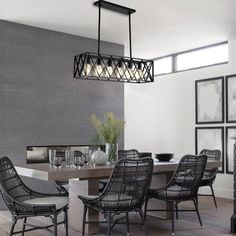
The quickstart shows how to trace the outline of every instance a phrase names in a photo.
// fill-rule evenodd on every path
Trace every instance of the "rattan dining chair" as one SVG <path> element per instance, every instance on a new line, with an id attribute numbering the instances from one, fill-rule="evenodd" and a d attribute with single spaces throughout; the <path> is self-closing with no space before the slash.
<path id="1" fill-rule="evenodd" d="M 185 210 L 188 211 L 196 211 L 201 227 L 202 224 L 196 200 L 196 196 L 206 165 L 207 159 L 206 155 L 193 156 L 195 155 L 185 155 L 180 161 L 178 166 L 172 178 L 168 184 L 164 187 L 160 189 L 149 189 L 147 197 L 145 203 L 144 214 L 146 220 L 147 211 L 167 211 L 160 209 L 147 209 L 147 206 L 149 199 L 153 198 L 165 201 L 165 202 L 169 203 L 170 207 L 171 216 L 172 222 L 172 235 L 174 235 L 174 213 L 176 205 L 181 202 L 190 200 L 194 202 L 195 210 Z"/>
<path id="2" fill-rule="evenodd" d="M 94 209 L 102 213 L 107 221 L 108 224 L 107 235 L 111 235 L 111 230 L 115 224 L 119 223 L 122 219 L 126 219 L 127 227 L 127 233 L 129 233 L 129 212 L 135 211 L 139 212 L 143 226 L 145 231 L 144 220 L 142 208 L 144 202 L 150 185 L 152 175 L 153 165 L 153 160 L 150 158 L 137 159 L 131 158 L 133 159 L 121 159 L 116 163 L 108 182 L 104 190 L 100 196 L 93 198 L 89 197 L 79 196 L 77 197 L 82 201 L 84 205 L 84 210 L 83 225 L 82 236 L 85 232 L 85 224 L 94 223 L 86 220 L 87 209 L 90 208 Z M 124 214 L 124 217 L 114 220 L 114 216 L 119 214 Z"/>
<path id="3" fill-rule="evenodd" d="M 12 215 L 12 225 L 10 231 L 10 236 L 14 234 L 22 234 L 22 236 L 27 232 L 39 229 L 47 229 L 54 226 L 54 236 L 57 236 L 57 226 L 60 224 L 65 224 L 66 235 L 68 236 L 68 220 L 67 213 L 69 200 L 66 194 L 56 193 L 58 194 L 40 193 L 33 190 L 26 186 L 19 176 L 17 172 L 12 163 L 8 157 L 2 157 L 0 160 L 0 191 L 3 198 L 8 208 Z M 31 224 L 27 224 L 27 218 L 36 216 L 40 216 L 51 217 L 53 224 L 41 227 L 39 226 L 35 226 Z M 15 225 L 19 219 L 23 219 L 23 227 L 21 231 L 14 231 Z M 58 222 L 57 219 L 58 215 L 63 211 L 65 215 L 63 222 Z"/>
<path id="4" fill-rule="evenodd" d="M 138 158 L 140 157 L 140 153 L 135 149 L 129 149 L 127 150 L 118 150 L 118 161 L 119 159 L 130 158 Z M 108 180 L 106 179 L 101 179 L 103 180 L 99 180 L 99 191 L 101 194 L 105 188 L 108 182 Z"/>
<path id="5" fill-rule="evenodd" d="M 214 192 L 213 185 L 214 182 L 216 178 L 216 176 L 218 172 L 218 167 L 214 168 L 205 170 L 201 181 L 200 183 L 200 187 L 202 187 L 209 186 L 212 194 L 198 194 L 198 196 L 212 196 L 212 197 L 214 201 L 215 206 L 217 209 L 217 204 Z M 199 153 L 202 155 L 206 155 L 208 160 L 220 161 L 221 159 L 221 151 L 219 150 L 214 150 L 204 149 Z"/>
<path id="6" fill-rule="evenodd" d="M 118 150 L 118 161 L 119 159 L 128 158 L 139 158 L 140 154 L 139 153 L 136 149 L 129 149 L 127 150 Z"/>

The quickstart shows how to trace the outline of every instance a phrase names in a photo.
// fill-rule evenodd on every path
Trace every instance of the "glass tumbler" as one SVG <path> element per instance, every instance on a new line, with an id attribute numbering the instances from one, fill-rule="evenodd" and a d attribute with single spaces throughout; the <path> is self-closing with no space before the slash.
<path id="1" fill-rule="evenodd" d="M 70 166 L 71 164 L 71 160 L 70 149 L 66 149 L 65 152 L 65 162 L 66 166 Z"/>
<path id="2" fill-rule="evenodd" d="M 75 167 L 80 166 L 81 168 L 84 164 L 84 156 L 82 155 L 78 155 L 80 156 L 74 156 L 74 165 Z"/>
<path id="3" fill-rule="evenodd" d="M 62 157 L 58 156 L 57 155 L 54 159 L 54 166 L 58 168 L 59 167 L 61 167 L 62 161 Z"/>
<path id="4" fill-rule="evenodd" d="M 54 149 L 50 150 L 49 151 L 49 161 L 50 165 L 54 165 L 54 160 L 56 156 L 56 150 Z"/>
<path id="5" fill-rule="evenodd" d="M 84 164 L 88 164 L 88 163 L 90 159 L 88 152 L 87 154 L 84 154 Z"/>

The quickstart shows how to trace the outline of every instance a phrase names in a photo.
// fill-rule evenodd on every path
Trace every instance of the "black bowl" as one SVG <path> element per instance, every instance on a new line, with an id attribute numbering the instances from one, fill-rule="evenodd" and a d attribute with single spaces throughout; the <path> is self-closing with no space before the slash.
<path id="1" fill-rule="evenodd" d="M 173 153 L 158 153 L 160 154 L 155 154 L 155 158 L 156 158 L 161 162 L 166 162 L 170 161 L 173 157 Z"/>

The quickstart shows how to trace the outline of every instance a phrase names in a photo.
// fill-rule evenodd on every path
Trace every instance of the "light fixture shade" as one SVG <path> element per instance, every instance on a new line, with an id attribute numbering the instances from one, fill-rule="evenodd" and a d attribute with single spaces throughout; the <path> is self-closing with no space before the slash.
<path id="1" fill-rule="evenodd" d="M 118 82 L 141 83 L 148 83 L 154 81 L 154 64 L 153 60 L 149 60 L 134 58 L 117 56 L 86 52 L 75 56 L 74 59 L 74 78 L 79 79 L 93 80 L 108 81 Z"/>

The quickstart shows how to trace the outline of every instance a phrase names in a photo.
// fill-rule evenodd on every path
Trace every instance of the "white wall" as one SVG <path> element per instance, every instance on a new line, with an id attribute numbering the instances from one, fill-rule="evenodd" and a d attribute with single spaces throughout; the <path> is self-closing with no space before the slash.
<path id="1" fill-rule="evenodd" d="M 150 84 L 140 85 L 129 84 L 125 85 L 125 118 L 126 122 L 125 137 L 125 149 L 136 148 L 142 151 L 151 151 L 155 153 L 166 152 L 173 152 L 176 157 L 181 157 L 185 154 L 195 154 L 195 80 L 227 75 L 236 73 L 236 38 L 232 38 L 229 42 L 229 64 L 184 72 L 163 76 L 155 78 L 155 82 Z M 233 175 L 219 174 L 218 173 L 214 188 L 217 196 L 229 198 L 233 198 Z"/>

